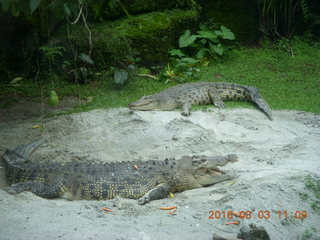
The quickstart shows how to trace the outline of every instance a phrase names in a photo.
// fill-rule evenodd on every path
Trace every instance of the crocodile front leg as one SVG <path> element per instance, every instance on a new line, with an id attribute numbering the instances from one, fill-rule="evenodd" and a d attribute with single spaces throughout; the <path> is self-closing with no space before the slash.
<path id="1" fill-rule="evenodd" d="M 12 184 L 7 190 L 8 192 L 12 194 L 16 194 L 20 193 L 24 191 L 29 191 L 41 197 L 47 198 L 51 198 L 58 197 L 66 190 L 66 185 L 64 181 L 58 180 L 53 180 L 55 181 L 50 181 L 46 183 L 45 183 L 38 181 L 18 182 L 20 183 Z"/>
<path id="2" fill-rule="evenodd" d="M 165 198 L 170 192 L 170 186 L 166 183 L 161 183 L 149 191 L 142 197 L 139 199 L 138 200 L 138 204 L 142 205 L 149 202 L 149 201 L 159 199 Z"/>
<path id="3" fill-rule="evenodd" d="M 214 105 L 219 108 L 225 108 L 225 105 L 221 98 L 219 93 L 217 89 L 215 88 L 211 88 L 208 90 L 208 94 L 212 100 Z"/>
<path id="4" fill-rule="evenodd" d="M 185 116 L 189 116 L 190 115 L 191 105 L 188 101 L 186 104 L 185 102 L 182 106 L 182 108 L 181 115 Z"/>

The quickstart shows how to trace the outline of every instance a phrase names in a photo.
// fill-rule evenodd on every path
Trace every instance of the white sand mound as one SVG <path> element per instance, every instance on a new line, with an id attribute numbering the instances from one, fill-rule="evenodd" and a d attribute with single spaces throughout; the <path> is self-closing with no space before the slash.
<path id="1" fill-rule="evenodd" d="M 32 156 L 33 161 L 70 161 L 76 159 L 84 161 L 112 161 L 160 159 L 198 154 L 211 155 L 221 155 L 235 153 L 239 156 L 239 162 L 228 165 L 224 168 L 231 170 L 238 176 L 234 180 L 217 184 L 209 187 L 191 190 L 175 194 L 175 198 L 157 200 L 142 206 L 138 205 L 135 200 L 122 199 L 122 208 L 113 207 L 113 200 L 97 201 L 69 201 L 61 199 L 47 200 L 26 192 L 13 196 L 0 189 L 0 239 L 129 239 L 211 239 L 214 233 L 229 237 L 235 237 L 241 227 L 250 223 L 265 227 L 272 239 L 300 239 L 308 231 L 313 233 L 313 239 L 320 235 L 320 215 L 311 208 L 311 202 L 315 199 L 312 193 L 305 185 L 305 177 L 309 175 L 316 177 L 320 177 L 320 116 L 304 112 L 288 111 L 274 111 L 274 121 L 270 121 L 264 114 L 254 109 L 220 110 L 216 109 L 212 112 L 195 111 L 190 117 L 182 117 L 178 111 L 166 112 L 155 111 L 147 112 L 134 112 L 127 109 L 114 109 L 110 110 L 99 110 L 47 119 L 42 122 L 43 130 L 31 128 L 37 121 L 0 123 L 0 155 L 7 148 L 13 148 L 20 144 L 31 142 L 40 136 L 46 136 L 49 140 L 40 147 Z M 251 211 L 247 219 L 240 220 L 240 225 L 224 225 L 238 218 L 229 219 L 222 212 L 232 211 Z M 159 210 L 159 206 L 170 206 L 177 205 L 177 215 L 171 215 L 164 211 Z M 211 211 L 221 211 L 220 219 L 208 219 Z M 3 167 L 1 171 L 0 188 L 5 186 Z M 296 219 L 303 210 L 309 215 L 304 219 Z M 113 208 L 113 213 L 101 211 L 101 207 Z M 300 195 L 308 193 L 308 198 L 304 201 Z M 288 213 L 289 219 L 284 219 L 284 210 Z M 278 211 L 283 212 L 279 217 Z"/>

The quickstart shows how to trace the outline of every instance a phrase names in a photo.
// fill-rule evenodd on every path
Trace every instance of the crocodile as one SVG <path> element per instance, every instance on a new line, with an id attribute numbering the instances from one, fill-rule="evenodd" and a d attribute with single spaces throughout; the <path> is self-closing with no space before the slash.
<path id="1" fill-rule="evenodd" d="M 171 192 L 178 192 L 186 190 L 210 185 L 233 178 L 227 171 L 220 170 L 217 166 L 223 166 L 230 162 L 238 162 L 237 155 L 233 154 L 222 156 L 185 156 L 179 159 L 169 158 L 163 160 L 135 161 L 128 161 L 109 163 L 94 163 L 72 162 L 61 163 L 55 162 L 33 162 L 29 159 L 29 155 L 45 140 L 40 139 L 32 143 L 21 145 L 13 150 L 6 150 L 3 156 L 4 163 L 6 170 L 6 176 L 11 184 L 6 191 L 15 195 L 24 191 L 29 191 L 43 198 L 54 198 L 59 197 L 66 198 L 70 200 L 94 200 L 111 199 L 117 197 L 129 198 L 138 200 L 138 204 L 145 204 L 152 200 L 164 198 Z"/>
<path id="2" fill-rule="evenodd" d="M 157 94 L 142 97 L 142 98 L 135 102 L 129 104 L 129 108 L 133 110 L 172 110 L 181 107 L 182 109 L 181 115 L 189 116 L 191 107 L 193 105 L 202 105 L 213 104 L 220 108 L 225 108 L 223 100 L 235 100 L 250 101 L 255 103 L 269 118 L 271 120 L 273 119 L 271 110 L 266 101 L 260 96 L 258 88 L 255 87 L 222 82 L 193 82 L 189 83 L 181 84 L 164 90 Z"/>

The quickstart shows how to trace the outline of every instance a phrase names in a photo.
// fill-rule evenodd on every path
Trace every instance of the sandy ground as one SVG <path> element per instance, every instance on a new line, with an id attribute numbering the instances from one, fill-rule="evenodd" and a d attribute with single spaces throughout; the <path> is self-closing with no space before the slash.
<path id="1" fill-rule="evenodd" d="M 320 215 L 312 210 L 311 206 L 314 196 L 305 186 L 304 178 L 309 175 L 316 177 L 320 177 L 320 116 L 304 112 L 290 111 L 274 111 L 274 121 L 270 121 L 264 114 L 255 109 L 220 110 L 216 109 L 192 112 L 190 117 L 182 117 L 179 111 L 165 112 L 155 111 L 147 112 L 131 111 L 127 109 L 97 110 L 42 120 L 36 118 L 17 121 L 0 121 L 0 155 L 8 148 L 13 148 L 20 144 L 31 142 L 42 135 L 50 139 L 31 155 L 33 161 L 71 161 L 75 159 L 82 161 L 111 161 L 160 159 L 198 154 L 211 155 L 220 155 L 235 153 L 239 156 L 239 161 L 224 168 L 234 172 L 236 179 L 208 187 L 176 193 L 174 198 L 157 200 L 142 206 L 138 205 L 135 200 L 121 199 L 122 208 L 116 208 L 114 200 L 96 201 L 69 201 L 62 199 L 46 200 L 27 192 L 16 195 L 11 195 L 0 189 L 0 239 L 127 239 L 212 239 L 213 233 L 235 238 L 240 228 L 251 223 L 265 227 L 272 239 L 302 239 L 303 234 L 313 228 L 317 231 L 310 239 L 319 239 L 320 233 Z M 242 211 L 251 211 L 252 215 L 240 221 L 240 225 L 225 225 L 226 222 L 238 220 L 225 218 L 222 212 L 231 210 Z M 159 206 L 173 206 L 179 206 L 175 215 L 171 215 L 164 211 L 159 210 Z M 307 211 L 308 215 L 306 219 L 295 219 L 295 211 Z M 221 219 L 209 219 L 211 210 L 221 212 Z M 5 188 L 4 169 L 0 168 L 0 188 Z M 271 216 L 267 219 L 258 219 L 260 210 Z M 285 220 L 282 214 L 280 218 L 277 211 L 288 211 L 289 219 Z M 103 212 L 100 207 L 111 207 L 114 212 Z M 42 124 L 43 129 L 32 129 L 33 124 Z M 309 199 L 302 200 L 300 193 L 308 193 Z"/>

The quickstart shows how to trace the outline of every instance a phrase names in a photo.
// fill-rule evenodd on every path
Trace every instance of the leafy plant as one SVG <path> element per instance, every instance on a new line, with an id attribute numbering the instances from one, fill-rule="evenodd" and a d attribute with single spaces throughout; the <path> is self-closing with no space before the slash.
<path id="1" fill-rule="evenodd" d="M 119 67 L 113 67 L 112 66 L 114 83 L 118 86 L 124 85 L 127 81 L 134 78 L 137 74 L 137 66 L 136 68 L 137 63 L 141 60 L 139 57 L 135 57 L 127 56 L 128 57 L 124 60 L 123 61 L 119 61 L 118 64 Z"/>
<path id="2" fill-rule="evenodd" d="M 311 229 L 306 229 L 303 233 L 301 238 L 300 239 L 302 240 L 315 239 L 315 237 L 316 229 L 313 227 L 309 228 Z"/>
<path id="3" fill-rule="evenodd" d="M 221 39 L 234 40 L 235 37 L 231 30 L 224 26 L 221 26 L 219 30 L 212 30 L 208 29 L 205 25 L 201 25 L 199 30 L 196 35 L 191 35 L 190 30 L 186 30 L 184 34 L 179 38 L 179 48 L 191 47 L 196 48 L 197 52 L 196 54 L 196 58 L 202 58 L 208 56 L 206 55 L 212 56 L 217 54 L 221 56 L 224 53 L 225 49 L 221 43 Z"/>
<path id="4" fill-rule="evenodd" d="M 209 64 L 209 58 L 220 56 L 224 54 L 227 48 L 223 44 L 222 40 L 234 40 L 235 37 L 231 30 L 224 26 L 222 26 L 217 30 L 213 30 L 205 25 L 200 25 L 200 30 L 195 34 L 191 34 L 191 30 L 186 30 L 179 38 L 179 49 L 174 49 L 169 51 L 170 57 L 170 62 L 165 69 L 162 74 L 162 78 L 165 78 L 165 82 L 174 81 L 180 82 L 185 82 L 185 78 L 197 78 L 197 73 L 200 72 L 199 65 L 206 66 Z M 192 57 L 191 55 L 186 53 L 192 53 Z"/>
<path id="5" fill-rule="evenodd" d="M 91 69 L 91 65 L 92 67 L 94 65 L 94 61 L 92 60 L 90 56 L 84 53 L 80 53 L 77 58 L 81 60 L 79 68 L 78 66 L 73 67 L 76 68 L 71 71 L 74 75 L 75 81 L 78 83 L 86 84 L 87 83 L 94 79 L 94 73 Z"/>
<path id="6" fill-rule="evenodd" d="M 319 213 L 320 213 L 320 179 L 318 178 L 314 178 L 309 175 L 305 179 L 305 185 L 307 189 L 308 189 L 313 193 L 314 197 L 313 199 L 311 195 L 311 199 L 310 197 L 311 204 L 311 208 L 315 211 Z M 310 196 L 306 193 L 300 193 L 300 197 L 304 200 L 308 199 Z"/>
<path id="7" fill-rule="evenodd" d="M 66 51 L 65 50 L 63 47 L 57 46 L 42 46 L 38 49 L 43 52 L 44 58 L 48 61 L 49 65 L 49 75 L 51 79 L 53 86 L 54 84 L 54 78 L 53 65 L 57 63 L 56 62 L 58 56 L 62 56 L 62 51 Z"/>
<path id="8" fill-rule="evenodd" d="M 45 75 L 49 75 L 50 78 L 52 83 L 52 87 L 54 90 L 55 75 L 53 71 L 53 65 L 57 63 L 56 62 L 58 56 L 62 56 L 62 51 L 66 50 L 62 47 L 58 46 L 42 46 L 38 49 L 43 52 L 45 59 L 48 61 L 49 65 L 49 73 L 45 71 Z M 59 102 L 59 99 L 57 94 L 56 91 L 52 90 L 51 89 L 48 102 L 50 106 L 57 106 Z"/>
<path id="9" fill-rule="evenodd" d="M 170 81 L 182 83 L 185 82 L 185 79 L 190 77 L 197 78 L 197 73 L 201 71 L 200 70 L 197 66 L 197 64 L 201 61 L 194 58 L 189 57 L 180 50 L 173 49 L 169 53 L 171 57 L 171 64 L 169 63 L 162 73 L 160 78 L 164 78 L 166 83 L 170 82 Z"/>
<path id="10" fill-rule="evenodd" d="M 36 10 L 40 9 L 42 5 L 46 9 L 56 9 L 55 13 L 56 17 L 62 19 L 66 16 L 68 17 L 73 16 L 77 16 L 80 8 L 87 2 L 78 0 L 56 1 L 51 1 L 49 4 L 48 1 L 40 0 L 0 0 L 1 5 L 4 12 L 10 12 L 14 17 L 18 16 L 22 14 L 28 18 L 31 19 L 32 16 L 35 15 Z M 45 16 L 41 16 L 36 20 L 41 20 Z M 40 13 L 43 14 L 43 12 Z"/>

